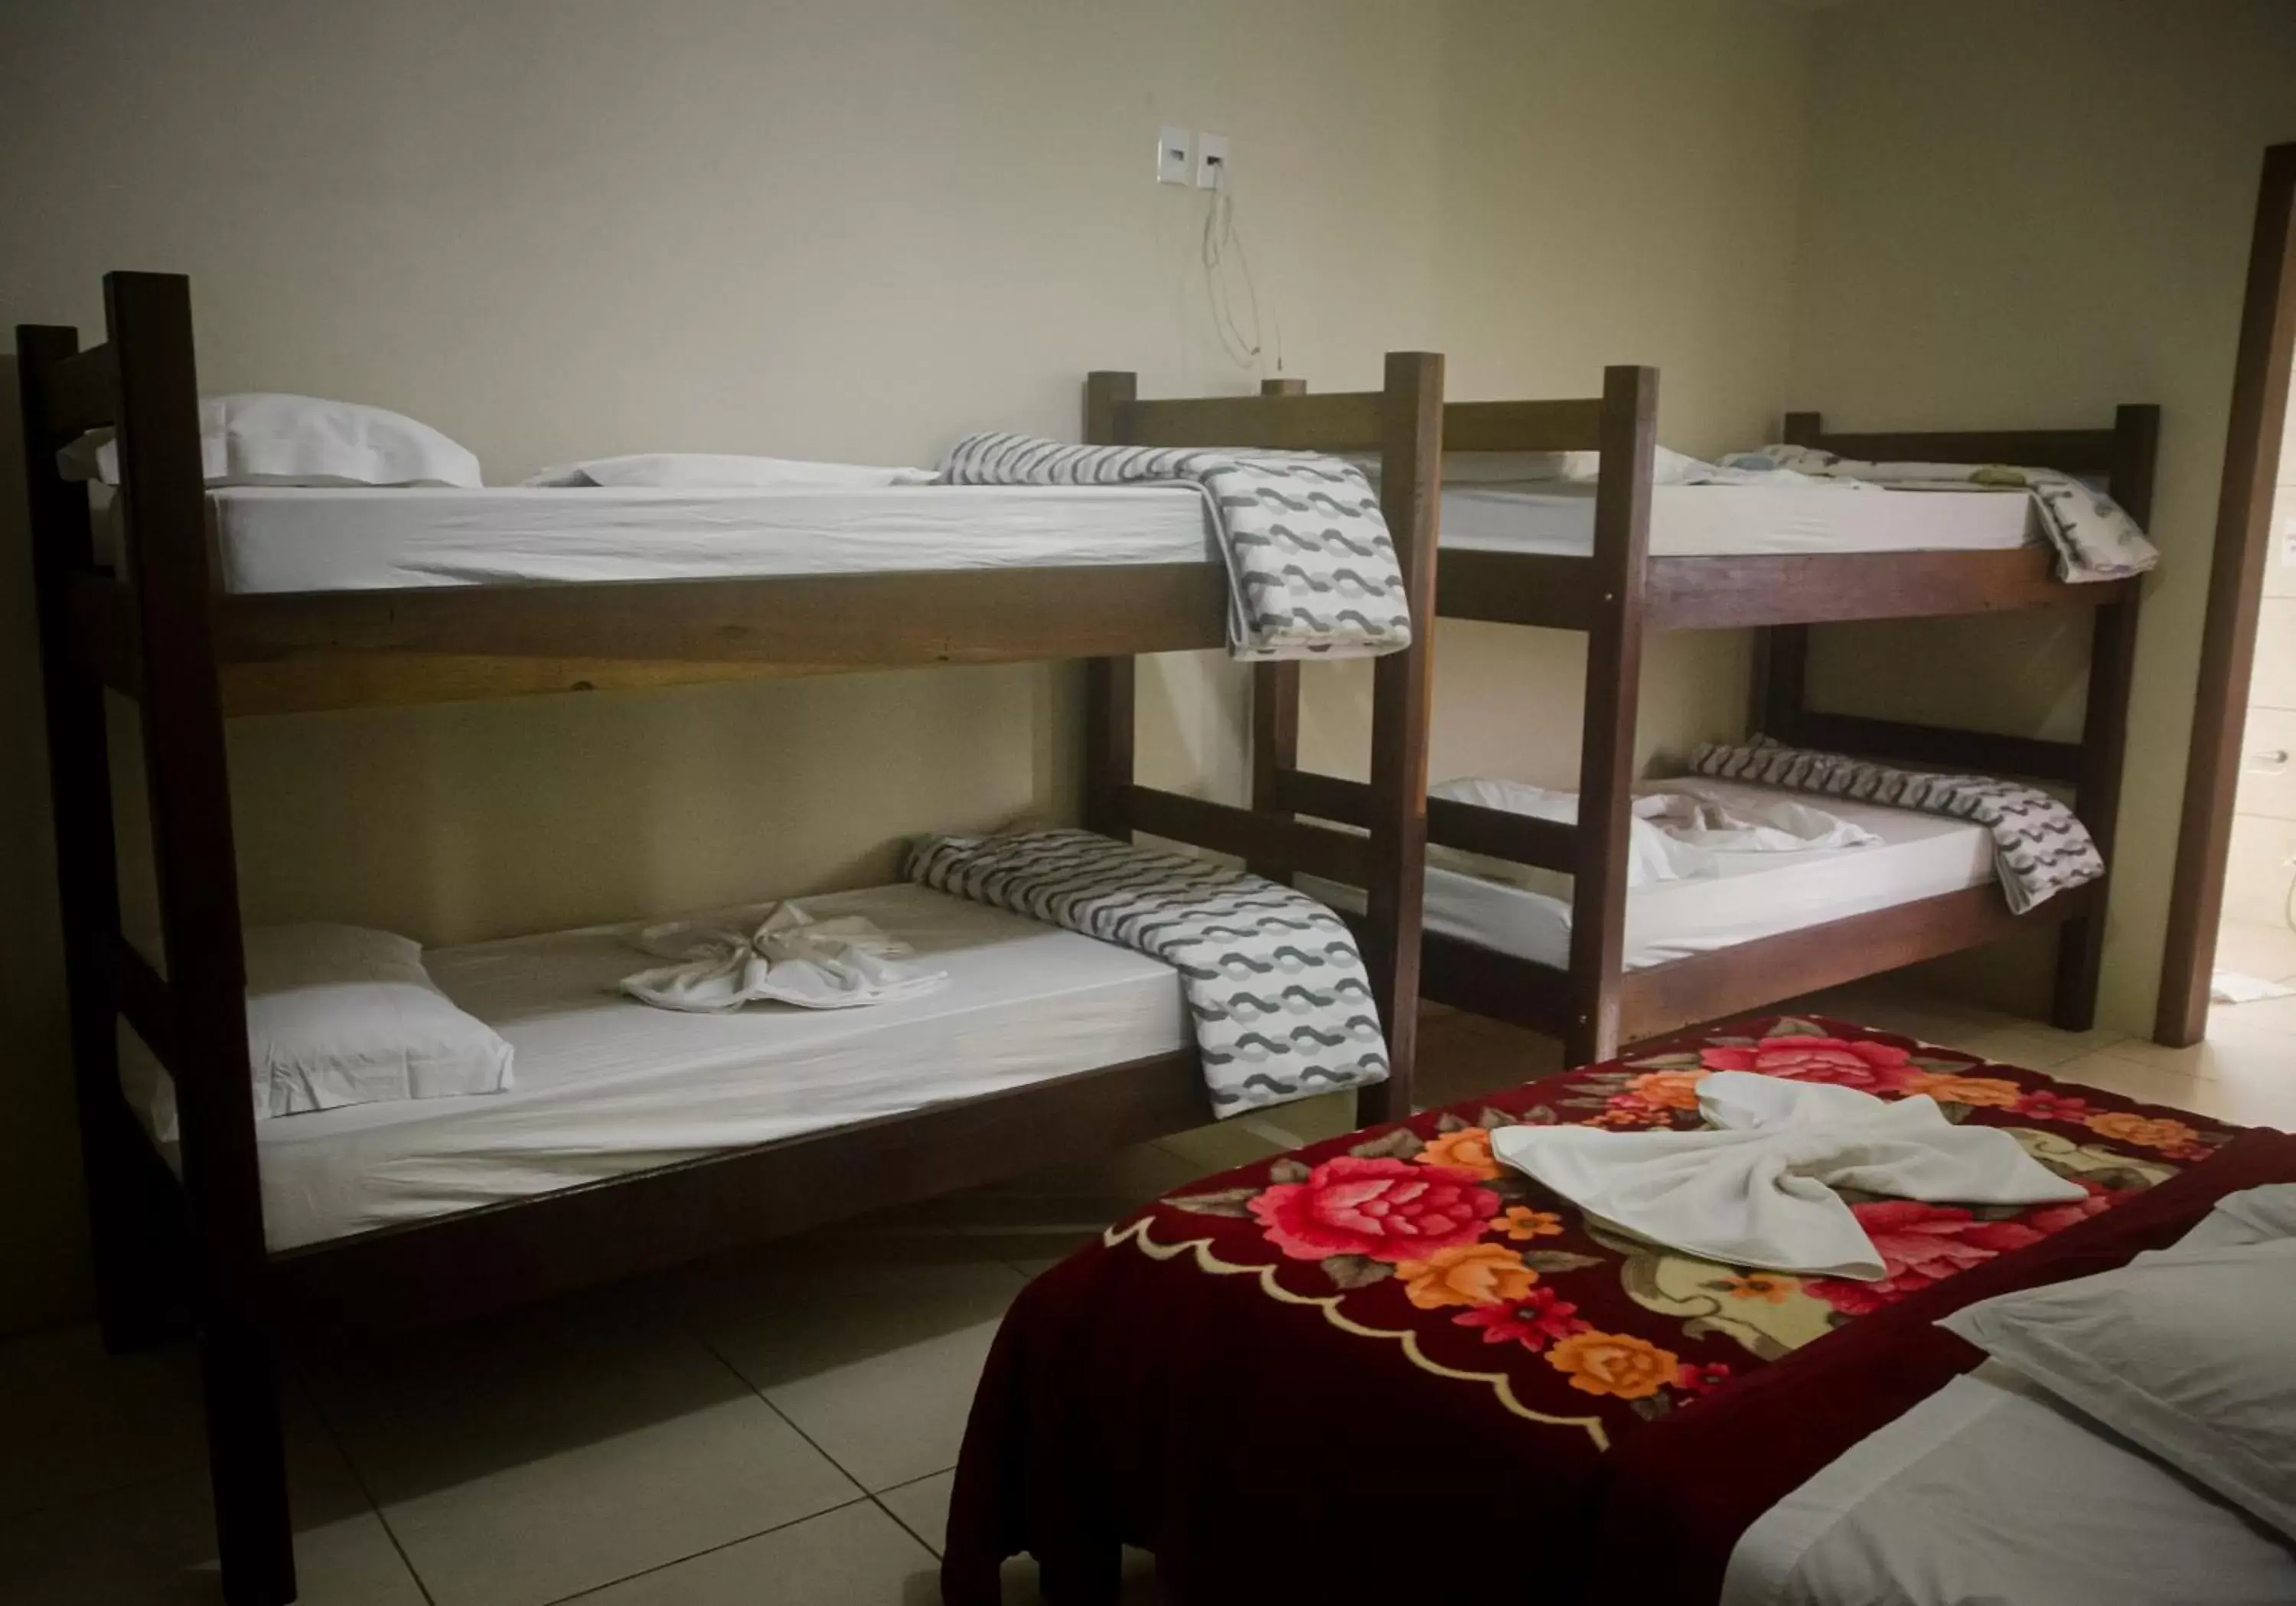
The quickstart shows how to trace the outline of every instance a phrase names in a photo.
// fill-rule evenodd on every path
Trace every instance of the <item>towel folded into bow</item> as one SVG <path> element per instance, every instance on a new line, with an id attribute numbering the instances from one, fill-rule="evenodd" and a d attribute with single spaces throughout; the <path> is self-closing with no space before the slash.
<path id="1" fill-rule="evenodd" d="M 1713 1131 L 1624 1132 L 1579 1126 L 1514 1125 L 1492 1133 L 1493 1154 L 1569 1199 L 1601 1223 L 1693 1256 L 1734 1265 L 1863 1280 L 1883 1277 L 1883 1260 L 1837 1188 L 1932 1203 L 2025 1205 L 2079 1200 L 2086 1191 L 2034 1160 L 2006 1130 L 1953 1124 L 1926 1094 L 1888 1102 L 1855 1089 L 1735 1072 L 1714 1072 L 1698 1083 L 1699 1107 Z"/>
<path id="2" fill-rule="evenodd" d="M 769 1001 L 813 1009 L 841 1009 L 895 1001 L 933 991 L 947 983 L 947 972 L 921 972 L 894 960 L 914 951 L 860 916 L 816 920 L 792 902 L 776 904 L 752 932 L 695 922 L 676 922 L 644 928 L 631 938 L 635 948 L 675 962 L 624 977 L 620 991 L 648 1005 L 687 1012 L 727 1012 L 754 1001 Z"/>

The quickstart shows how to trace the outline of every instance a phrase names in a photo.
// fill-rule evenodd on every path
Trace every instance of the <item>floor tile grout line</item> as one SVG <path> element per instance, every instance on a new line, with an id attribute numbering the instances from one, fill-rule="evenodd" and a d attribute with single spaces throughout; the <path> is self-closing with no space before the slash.
<path id="1" fill-rule="evenodd" d="M 882 1495 L 891 1490 L 870 1494 L 869 1500 L 893 1522 L 926 1549 L 938 1565 L 943 1555 L 943 1546 L 929 1539 L 885 1503 Z M 893 1487 L 897 1488 L 910 1487 L 905 1484 Z M 940 1476 L 936 1474 L 927 1474 L 927 1478 Z"/>
<path id="2" fill-rule="evenodd" d="M 865 1489 L 851 1498 L 824 1508 L 633 1571 L 544 1602 L 542 1606 L 564 1606 L 642 1578 L 801 1525 L 832 1513 L 874 1502 Z"/>
<path id="3" fill-rule="evenodd" d="M 776 1404 L 711 1341 L 701 1326 L 681 1309 L 676 1319 L 681 1329 L 760 1403 L 866 1498 L 873 1494 L 862 1478 L 840 1462 Z"/>
<path id="4" fill-rule="evenodd" d="M 341 1460 L 353 1482 L 377 1520 L 427 1606 L 438 1606 L 438 1602 L 421 1570 L 417 1568 L 381 1501 L 376 1496 L 365 1473 L 351 1450 L 348 1437 L 338 1426 L 321 1389 L 313 1384 L 307 1388 L 310 1407 L 328 1441 Z"/>

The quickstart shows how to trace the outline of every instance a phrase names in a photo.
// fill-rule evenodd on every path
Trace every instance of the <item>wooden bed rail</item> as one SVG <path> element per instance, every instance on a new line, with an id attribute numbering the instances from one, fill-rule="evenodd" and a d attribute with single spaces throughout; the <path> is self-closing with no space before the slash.
<path id="1" fill-rule="evenodd" d="M 40 428 L 57 449 L 67 445 L 85 432 L 116 424 L 119 416 L 119 376 L 111 349 L 107 343 L 44 363 L 41 382 L 45 392 L 45 415 Z"/>
<path id="2" fill-rule="evenodd" d="M 1429 843 L 1569 873 L 1578 861 L 1578 834 L 1574 826 L 1451 799 L 1429 799 L 1427 836 Z M 1361 781 L 1287 768 L 1277 772 L 1274 792 L 1276 806 L 1287 812 L 1362 826 L 1369 817 L 1369 788 Z"/>
<path id="3" fill-rule="evenodd" d="M 246 1039 L 243 961 L 206 525 L 203 458 L 188 281 L 175 276 L 114 272 L 104 279 L 107 344 L 82 353 L 71 329 L 20 327 L 17 336 L 74 1058 L 100 1301 L 107 1343 L 128 1347 L 164 1328 L 163 1299 L 176 1284 L 156 1262 L 183 1240 L 148 1216 L 153 1158 L 119 1091 L 114 1023 L 123 1017 L 176 1081 L 183 1189 L 190 1206 L 189 1278 L 200 1310 L 203 1386 L 209 1420 L 230 1428 L 209 1437 L 218 1545 L 234 1600 L 291 1599 L 294 1570 L 270 1331 L 264 1313 L 266 1260 Z M 121 936 L 103 696 L 107 684 L 137 696 L 160 911 L 161 964 L 151 964 Z M 96 570 L 86 489 L 62 478 L 54 451 L 88 427 L 115 427 L 127 586 Z"/>

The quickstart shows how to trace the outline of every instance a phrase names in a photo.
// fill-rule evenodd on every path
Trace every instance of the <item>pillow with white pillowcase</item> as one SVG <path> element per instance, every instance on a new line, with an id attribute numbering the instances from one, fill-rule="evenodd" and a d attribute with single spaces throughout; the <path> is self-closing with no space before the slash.
<path id="1" fill-rule="evenodd" d="M 1576 825 L 1579 799 L 1576 793 L 1553 790 L 1505 778 L 1472 777 L 1447 780 L 1430 787 L 1429 797 L 1467 803 L 1567 825 Z M 1647 819 L 1630 816 L 1627 869 L 1628 887 L 1639 887 L 1712 873 L 1713 861 L 1709 852 L 1675 840 Z M 1569 896 L 1568 874 L 1435 844 L 1429 846 L 1429 864 L 1530 890 Z"/>
<path id="2" fill-rule="evenodd" d="M 521 482 L 528 487 L 707 488 L 742 489 L 791 487 L 854 489 L 932 483 L 939 478 L 932 470 L 818 462 L 726 454 L 652 453 L 587 460 L 550 468 Z"/>
<path id="3" fill-rule="evenodd" d="M 436 430 L 400 414 L 364 405 L 282 393 L 242 393 L 204 398 L 200 405 L 203 478 L 209 487 L 258 485 L 480 487 L 483 480 L 474 454 Z M 106 428 L 86 433 L 58 452 L 59 469 L 67 479 L 120 483 L 115 431 Z"/>
<path id="4" fill-rule="evenodd" d="M 495 1093 L 512 1086 L 512 1047 L 488 1026 L 454 1004 L 433 983 L 423 965 L 420 945 L 395 934 L 355 927 L 313 923 L 250 929 L 245 935 L 248 1033 L 257 1118 L 274 1118 L 366 1103 Z"/>
<path id="5" fill-rule="evenodd" d="M 1601 453 L 1591 450 L 1549 452 L 1446 452 L 1441 468 L 1445 483 L 1453 485 L 1529 483 L 1555 482 L 1592 483 L 1599 475 Z M 1652 481 L 1656 484 L 1700 484 L 1718 476 L 1715 466 L 1702 460 L 1660 447 L 1654 449 Z M 1349 457 L 1375 481 L 1382 461 L 1375 453 Z"/>
<path id="6" fill-rule="evenodd" d="M 2120 1270 L 1979 1302 L 1941 1320 L 1942 1325 L 2101 1424 L 2296 1542 L 2296 1239 L 2279 1237 L 2262 1241 L 2178 1248 L 2143 1256 Z"/>

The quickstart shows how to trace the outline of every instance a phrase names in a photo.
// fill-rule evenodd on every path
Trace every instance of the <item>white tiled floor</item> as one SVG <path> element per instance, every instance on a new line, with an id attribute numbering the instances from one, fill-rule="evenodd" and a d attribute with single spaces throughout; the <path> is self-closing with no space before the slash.
<path id="1" fill-rule="evenodd" d="M 1351 1125 L 1347 1102 L 1315 1101 L 761 1249 L 750 1256 L 359 1354 L 301 1355 L 290 1412 L 303 1599 L 313 1606 L 930 1606 L 964 1414 L 996 1320 L 1026 1279 L 1136 1204 L 1200 1174 Z M 0 1599 L 16 1606 L 209 1606 L 217 1599 L 193 1374 L 180 1352 L 111 1361 L 83 1330 L 0 1343 Z M 2137 1097 L 2247 1123 L 2296 1126 L 2296 1007 L 2254 1005 L 2219 1011 L 2218 1037 L 2200 1049 L 2172 1050 L 2099 1032 L 2076 1035 L 1972 1009 L 1863 985 L 1801 1004 Z M 1553 1046 L 1474 1017 L 1435 1013 L 1423 1035 L 1423 1101 L 1447 1103 L 1554 1069 Z M 1025 1562 L 1007 1573 L 1011 1600 L 1036 1599 Z M 1153 1599 L 1144 1558 L 1135 1558 L 1136 1599 Z"/>

